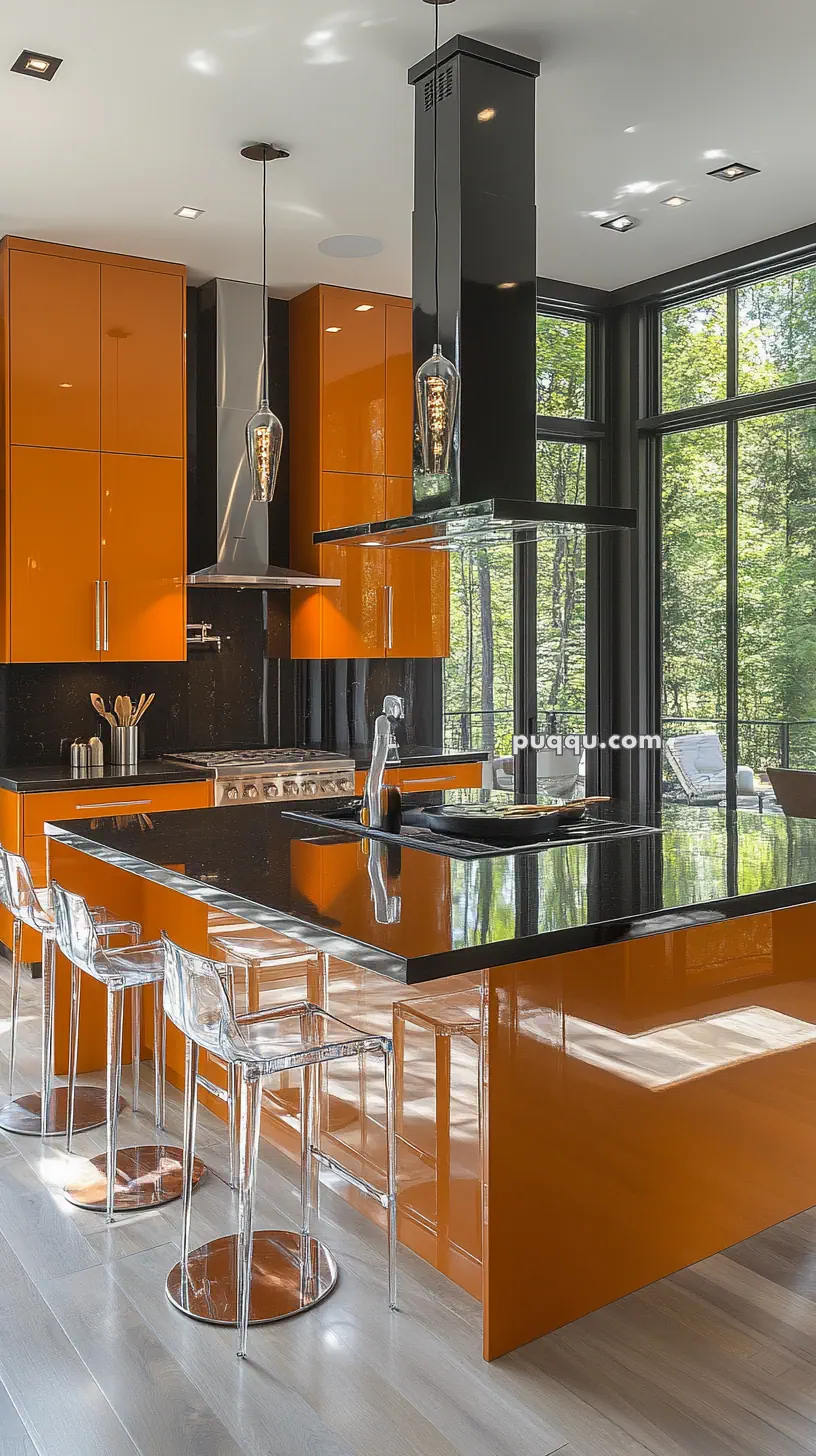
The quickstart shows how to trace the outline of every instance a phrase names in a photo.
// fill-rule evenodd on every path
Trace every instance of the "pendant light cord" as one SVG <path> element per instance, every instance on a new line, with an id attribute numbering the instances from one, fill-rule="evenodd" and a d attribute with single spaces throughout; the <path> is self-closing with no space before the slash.
<path id="1" fill-rule="evenodd" d="M 266 193 L 267 171 L 267 159 L 265 151 L 263 160 L 262 201 L 263 216 L 262 221 L 262 244 L 263 248 L 262 271 L 263 371 L 263 399 L 268 405 L 269 393 L 268 370 L 268 312 L 267 289 L 267 202 Z"/>
<path id="2" fill-rule="evenodd" d="M 433 176 L 434 200 L 434 299 L 437 349 L 440 349 L 439 302 L 439 213 L 438 190 L 438 125 L 439 79 L 438 65 L 439 53 L 439 0 L 434 0 L 435 23 L 434 28 L 434 70 L 433 145 L 434 153 Z"/>

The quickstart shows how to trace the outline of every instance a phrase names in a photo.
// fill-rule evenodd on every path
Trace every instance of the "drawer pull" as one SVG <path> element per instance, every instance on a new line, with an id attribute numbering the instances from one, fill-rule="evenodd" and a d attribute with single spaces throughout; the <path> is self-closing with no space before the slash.
<path id="1" fill-rule="evenodd" d="M 133 809 L 145 807 L 149 807 L 153 802 L 151 799 L 140 801 L 114 801 L 102 803 L 75 804 L 76 810 L 89 810 L 89 811 L 102 809 L 125 808 Z"/>
<path id="2" fill-rule="evenodd" d="M 405 782 L 403 787 L 408 788 L 417 788 L 425 786 L 447 784 L 455 784 L 457 780 L 455 775 L 449 775 L 444 777 L 417 780 L 411 779 Z"/>

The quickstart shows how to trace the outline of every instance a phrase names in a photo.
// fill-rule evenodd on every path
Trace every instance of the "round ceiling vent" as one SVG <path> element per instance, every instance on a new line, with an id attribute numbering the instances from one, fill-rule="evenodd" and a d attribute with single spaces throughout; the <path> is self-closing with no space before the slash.
<path id="1" fill-rule="evenodd" d="M 383 252 L 383 242 L 375 238 L 357 235 L 337 235 L 322 240 L 318 245 L 319 251 L 329 256 L 348 259 L 370 257 Z"/>

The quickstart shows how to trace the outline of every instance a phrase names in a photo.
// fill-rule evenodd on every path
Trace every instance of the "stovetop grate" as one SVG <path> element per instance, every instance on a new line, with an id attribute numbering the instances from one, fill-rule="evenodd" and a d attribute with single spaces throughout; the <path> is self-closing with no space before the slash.
<path id="1" fill-rule="evenodd" d="M 624 823 L 611 824 L 608 820 L 588 817 L 579 824 L 562 827 L 557 836 L 538 841 L 506 842 L 468 840 L 430 830 L 405 818 L 400 834 L 371 829 L 360 824 L 355 818 L 336 816 L 292 808 L 284 811 L 284 816 L 308 821 L 334 830 L 382 840 L 398 846 L 423 850 L 451 858 L 467 860 L 541 851 L 571 845 L 610 841 L 661 833 L 660 828 Z"/>

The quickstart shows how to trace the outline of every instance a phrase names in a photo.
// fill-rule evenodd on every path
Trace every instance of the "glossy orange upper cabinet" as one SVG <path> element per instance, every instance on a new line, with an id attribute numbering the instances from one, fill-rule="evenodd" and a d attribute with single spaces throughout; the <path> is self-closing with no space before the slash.
<path id="1" fill-rule="evenodd" d="M 101 449 L 107 452 L 182 458 L 185 444 L 185 420 L 184 279 L 178 272 L 168 273 L 141 268 L 106 264 L 101 268 Z"/>
<path id="2" fill-rule="evenodd" d="M 19 251 L 8 247 L 8 364 L 10 407 L 9 439 L 12 444 L 67 448 L 77 450 L 99 450 L 100 436 L 99 378 L 100 265 L 96 262 L 34 251 Z"/>
<path id="3" fill-rule="evenodd" d="M 100 501 L 100 458 L 98 453 L 13 446 L 10 453 L 9 565 L 10 661 L 15 662 L 86 662 L 98 659 L 101 638 Z"/>
<path id="4" fill-rule="evenodd" d="M 341 587 L 324 591 L 321 656 L 328 658 L 382 658 L 387 609 L 384 553 L 380 550 L 362 550 L 354 546 L 321 547 L 321 571 L 340 577 Z M 323 474 L 322 516 L 327 530 L 362 520 L 383 519 L 385 510 L 385 481 L 382 476 Z"/>
<path id="5" fill-rule="evenodd" d="M 186 658 L 185 546 L 186 540 L 184 463 L 180 460 L 110 453 L 102 456 L 102 659 L 114 661 L 177 661 Z"/>
<path id="6" fill-rule="evenodd" d="M 386 304 L 386 475 L 396 477 L 412 477 L 413 469 L 414 373 L 413 364 L 412 309 L 408 300 Z"/>
<path id="7" fill-rule="evenodd" d="M 386 304 L 382 297 L 348 290 L 326 287 L 321 289 L 322 367 L 322 467 L 324 471 L 367 474 L 385 474 Z"/>
<path id="8" fill-rule="evenodd" d="M 386 578 L 388 617 L 386 637 L 387 655 L 391 657 L 440 658 L 450 655 L 450 559 L 447 552 L 418 548 L 392 548 L 375 554 L 387 557 Z M 412 513 L 412 479 L 389 476 L 386 483 L 386 514 L 389 519 Z M 361 551 L 363 555 L 375 553 Z"/>

